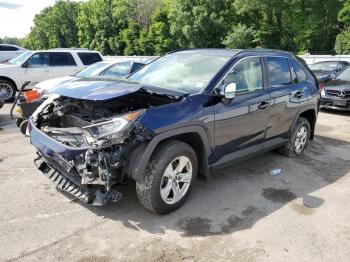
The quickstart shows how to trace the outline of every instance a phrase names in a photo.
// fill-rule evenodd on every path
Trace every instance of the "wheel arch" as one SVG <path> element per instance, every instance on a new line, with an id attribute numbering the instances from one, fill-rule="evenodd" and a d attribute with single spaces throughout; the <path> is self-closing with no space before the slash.
<path id="1" fill-rule="evenodd" d="M 317 108 L 314 107 L 316 106 L 310 106 L 300 109 L 295 118 L 293 122 L 293 124 L 291 130 L 293 130 L 297 122 L 297 119 L 300 117 L 307 119 L 310 125 L 310 140 L 313 140 L 314 138 L 315 128 L 317 117 Z"/>
<path id="2" fill-rule="evenodd" d="M 129 163 L 128 174 L 135 180 L 144 173 L 148 163 L 153 154 L 158 146 L 162 143 L 171 139 L 179 140 L 186 143 L 192 147 L 195 151 L 197 155 L 198 161 L 198 165 L 199 175 L 206 177 L 210 176 L 209 175 L 209 169 L 208 160 L 211 150 L 207 134 L 202 127 L 198 126 L 189 126 L 172 130 L 156 135 L 150 142 L 142 144 L 135 148 L 131 154 L 129 159 Z"/>
<path id="3" fill-rule="evenodd" d="M 18 92 L 18 88 L 16 82 L 10 78 L 5 76 L 1 76 L 0 74 L 0 80 L 3 80 L 1 79 L 6 80 L 12 83 L 15 87 Z"/>

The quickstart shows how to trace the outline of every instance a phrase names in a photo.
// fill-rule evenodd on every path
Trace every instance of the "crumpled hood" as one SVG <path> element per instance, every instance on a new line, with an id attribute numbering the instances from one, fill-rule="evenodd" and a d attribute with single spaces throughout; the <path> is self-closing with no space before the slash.
<path id="1" fill-rule="evenodd" d="M 326 89 L 337 90 L 346 90 L 346 91 L 350 90 L 350 81 L 345 81 L 337 79 L 330 81 L 326 84 Z"/>
<path id="2" fill-rule="evenodd" d="M 77 78 L 79 79 L 62 83 L 49 90 L 51 94 L 56 94 L 67 97 L 79 99 L 100 101 L 107 100 L 127 95 L 138 91 L 142 89 L 151 93 L 161 94 L 178 97 L 183 95 L 186 93 L 156 87 L 152 86 L 148 86 L 120 79 L 118 80 L 112 80 L 100 78 L 87 79 L 81 79 Z"/>
<path id="3" fill-rule="evenodd" d="M 40 88 L 41 89 L 46 90 L 49 92 L 51 91 L 49 90 L 63 83 L 68 81 L 72 81 L 77 79 L 77 77 L 73 76 L 63 76 L 65 77 L 60 77 L 47 80 L 40 82 L 36 84 L 35 85 L 36 88 Z"/>

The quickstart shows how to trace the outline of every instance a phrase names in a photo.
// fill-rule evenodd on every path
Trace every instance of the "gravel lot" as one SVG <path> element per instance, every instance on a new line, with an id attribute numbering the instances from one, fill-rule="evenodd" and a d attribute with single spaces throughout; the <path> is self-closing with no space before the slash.
<path id="1" fill-rule="evenodd" d="M 324 111 L 319 115 L 316 140 L 310 144 L 303 158 L 291 159 L 268 153 L 217 172 L 208 180 L 198 180 L 190 197 L 183 207 L 174 213 L 164 216 L 157 216 L 143 209 L 138 202 L 133 185 L 120 187 L 124 195 L 119 203 L 98 208 L 83 205 L 57 192 L 49 180 L 38 172 L 33 163 L 35 152 L 28 139 L 21 135 L 8 114 L 10 105 L 6 105 L 0 112 L 0 261 L 184 261 L 350 261 L 350 114 Z M 270 171 L 282 167 L 282 174 L 271 176 Z"/>

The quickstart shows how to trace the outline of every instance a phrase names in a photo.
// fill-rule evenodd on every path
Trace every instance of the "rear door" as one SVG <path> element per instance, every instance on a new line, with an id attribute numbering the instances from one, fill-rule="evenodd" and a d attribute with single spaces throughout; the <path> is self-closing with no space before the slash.
<path id="1" fill-rule="evenodd" d="M 270 115 L 268 123 L 268 128 L 266 134 L 266 140 L 270 142 L 272 147 L 274 142 L 278 143 L 281 142 L 289 137 L 289 130 L 302 101 L 304 101 L 305 97 L 306 87 L 304 82 L 299 82 L 295 71 L 292 66 L 292 62 L 288 57 L 272 56 L 267 56 L 265 58 L 269 87 L 269 91 L 271 99 L 271 106 Z"/>
<path id="2" fill-rule="evenodd" d="M 261 57 L 256 56 L 252 57 L 247 57 L 242 59 L 236 63 L 220 84 L 225 85 L 232 83 L 236 83 L 236 97 L 230 101 L 225 98 L 215 106 L 215 146 L 214 155 L 212 161 L 218 164 L 238 158 L 243 157 L 248 154 L 255 153 L 263 149 L 263 143 L 270 113 L 270 98 L 268 90 L 265 89 L 265 76 L 263 68 L 263 61 Z"/>
<path id="3" fill-rule="evenodd" d="M 49 55 L 49 62 L 50 68 L 52 71 L 52 76 L 55 77 L 67 76 L 72 75 L 78 72 L 78 68 L 76 63 L 71 53 L 67 52 L 50 52 Z"/>

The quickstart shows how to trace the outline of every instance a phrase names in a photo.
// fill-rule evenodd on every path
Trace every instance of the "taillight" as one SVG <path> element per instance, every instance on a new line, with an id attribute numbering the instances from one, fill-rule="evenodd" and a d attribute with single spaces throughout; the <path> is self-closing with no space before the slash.
<path id="1" fill-rule="evenodd" d="M 40 90 L 35 89 L 31 90 L 24 92 L 24 96 L 26 100 L 27 103 L 30 103 L 35 101 L 41 98 L 42 97 L 42 93 L 41 90 Z"/>

